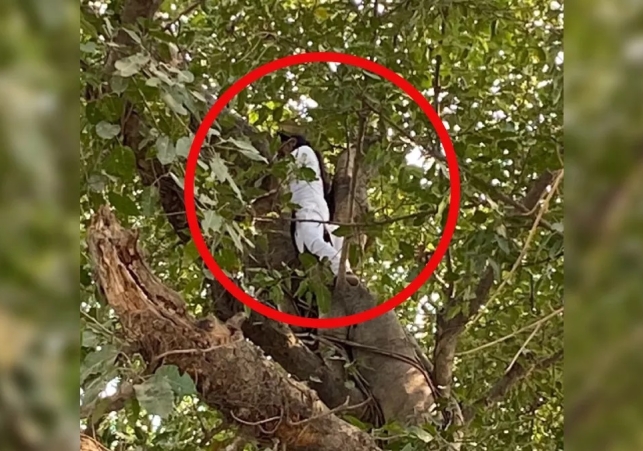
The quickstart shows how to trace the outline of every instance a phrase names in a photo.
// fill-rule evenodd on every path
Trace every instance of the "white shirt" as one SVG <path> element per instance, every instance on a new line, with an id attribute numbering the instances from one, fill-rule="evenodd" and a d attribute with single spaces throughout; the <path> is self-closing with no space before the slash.
<path id="1" fill-rule="evenodd" d="M 315 172 L 316 178 L 312 181 L 297 180 L 297 174 L 293 174 L 289 183 L 289 187 L 292 195 L 291 202 L 301 207 L 296 212 L 296 218 L 312 220 L 315 222 L 301 221 L 296 223 L 295 234 L 295 243 L 300 253 L 307 250 L 321 259 L 329 258 L 331 269 L 336 276 L 339 271 L 340 259 L 344 238 L 332 234 L 337 229 L 337 225 L 322 224 L 330 220 L 330 212 L 324 194 L 324 188 L 321 176 L 321 163 L 310 146 L 301 146 L 292 152 L 297 168 L 308 167 Z M 324 238 L 324 231 L 329 233 L 330 243 L 326 242 Z M 351 271 L 348 260 L 346 266 L 347 271 Z"/>
<path id="2" fill-rule="evenodd" d="M 320 164 L 312 148 L 308 146 L 300 146 L 291 153 L 295 159 L 295 164 L 297 168 L 307 167 L 313 170 L 316 175 L 316 179 L 312 181 L 297 180 L 297 174 L 293 174 L 289 186 L 292 195 L 291 202 L 300 206 L 297 216 L 303 219 L 318 219 L 321 221 L 330 221 L 330 215 L 328 207 L 325 199 Z"/>

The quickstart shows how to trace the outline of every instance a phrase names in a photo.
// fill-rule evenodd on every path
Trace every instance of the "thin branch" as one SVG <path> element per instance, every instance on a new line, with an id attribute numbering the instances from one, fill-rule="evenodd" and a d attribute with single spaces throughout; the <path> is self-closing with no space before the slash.
<path id="1" fill-rule="evenodd" d="M 366 128 L 366 117 L 363 111 L 359 111 L 358 135 L 355 149 L 352 155 L 349 154 L 347 160 L 347 171 L 351 166 L 352 161 L 352 173 L 350 183 L 350 192 L 348 200 L 348 220 L 353 221 L 356 188 L 359 165 L 358 156 L 362 154 L 364 137 Z M 345 242 L 342 248 L 340 259 L 339 272 L 337 281 L 338 287 L 346 283 L 346 263 L 348 256 L 348 242 Z"/>
<path id="2" fill-rule="evenodd" d="M 514 365 L 518 359 L 529 343 L 540 329 L 543 323 L 539 323 L 528 337 L 515 355 L 505 371 L 505 374 L 508 374 L 512 369 Z"/>
<path id="3" fill-rule="evenodd" d="M 523 214 L 528 213 L 530 209 L 526 208 L 523 204 L 515 200 L 509 196 L 503 193 L 473 173 L 469 167 L 462 165 L 460 167 L 461 171 L 480 186 L 484 186 L 486 194 L 493 200 L 515 208 L 519 212 Z M 379 115 L 382 119 L 414 145 L 420 147 L 429 155 L 442 163 L 446 163 L 446 158 L 435 149 L 428 149 L 411 136 L 409 132 L 387 116 L 379 109 L 365 99 L 363 99 L 365 105 L 374 112 Z M 539 224 L 551 231 L 555 233 L 560 233 L 547 221 L 541 218 Z"/>
<path id="4" fill-rule="evenodd" d="M 187 7 L 181 12 L 170 22 L 166 24 L 162 29 L 166 31 L 170 30 L 173 25 L 179 21 L 182 16 L 186 16 L 198 8 L 204 6 L 206 0 L 198 0 Z"/>
<path id="5" fill-rule="evenodd" d="M 283 217 L 273 217 L 261 216 L 255 217 L 252 219 L 262 222 L 284 221 L 295 222 L 309 222 L 327 224 L 349 227 L 365 227 L 382 225 L 386 225 L 397 222 L 416 218 L 434 213 L 434 211 L 420 211 L 418 212 L 409 214 L 370 222 L 349 222 L 327 221 L 312 219 L 306 219 Z"/>
<path id="6" fill-rule="evenodd" d="M 330 415 L 338 413 L 343 411 L 354 410 L 364 406 L 374 400 L 370 397 L 366 399 L 366 400 L 354 405 L 349 405 L 350 398 L 347 398 L 345 402 L 341 405 L 335 408 L 329 410 L 319 415 L 313 416 L 304 420 L 293 422 L 289 421 L 288 423 L 292 426 L 298 426 L 303 425 L 320 418 Z"/>
<path id="7" fill-rule="evenodd" d="M 502 282 L 492 295 L 488 302 L 489 303 L 496 299 L 510 281 L 521 264 L 523 259 L 528 251 L 531 243 L 535 235 L 540 222 L 544 214 L 547 210 L 550 202 L 557 190 L 559 185 L 563 178 L 564 173 L 564 169 L 561 169 L 555 179 L 550 191 L 541 206 L 521 251 L 518 257 L 514 263 L 511 269 Z M 481 315 L 479 314 L 469 323 L 469 327 L 479 319 Z"/>
<path id="8" fill-rule="evenodd" d="M 517 362 L 510 371 L 504 374 L 490 389 L 485 396 L 476 401 L 465 409 L 465 421 L 469 422 L 475 417 L 475 407 L 488 407 L 502 400 L 509 391 L 515 387 L 518 383 L 526 378 L 535 371 L 541 371 L 550 367 L 562 359 L 564 352 L 561 350 L 548 357 L 540 360 L 528 367 L 526 367 Z"/>
<path id="9" fill-rule="evenodd" d="M 464 351 L 455 355 L 461 357 L 473 354 L 485 349 L 492 347 L 498 344 L 516 336 L 523 332 L 531 329 L 535 327 L 539 327 L 543 324 L 548 321 L 552 318 L 560 314 L 564 311 L 564 307 L 561 307 L 532 323 L 528 325 L 523 327 L 518 330 L 500 338 L 493 341 L 469 350 Z"/>

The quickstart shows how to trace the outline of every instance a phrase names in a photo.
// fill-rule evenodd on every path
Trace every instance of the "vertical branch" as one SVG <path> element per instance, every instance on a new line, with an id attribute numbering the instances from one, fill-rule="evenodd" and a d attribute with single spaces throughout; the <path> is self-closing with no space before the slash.
<path id="1" fill-rule="evenodd" d="M 367 115 L 362 107 L 358 114 L 358 131 L 356 144 L 352 153 L 350 150 L 350 144 L 348 150 L 349 153 L 345 170 L 347 172 L 352 169 L 350 177 L 350 188 L 347 207 L 348 213 L 348 218 L 336 218 L 339 220 L 352 223 L 354 215 L 355 196 L 357 183 L 357 178 L 360 162 L 358 158 L 363 152 L 363 144 L 366 126 Z M 346 262 L 348 255 L 348 247 L 350 240 L 354 237 L 352 232 L 348 239 L 344 243 L 341 254 L 338 278 L 338 285 L 342 286 L 345 282 Z"/>

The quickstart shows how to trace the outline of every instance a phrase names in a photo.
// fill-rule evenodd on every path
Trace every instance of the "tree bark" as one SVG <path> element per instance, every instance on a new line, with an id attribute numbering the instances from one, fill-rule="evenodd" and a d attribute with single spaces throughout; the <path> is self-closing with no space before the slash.
<path id="1" fill-rule="evenodd" d="M 151 272 L 138 249 L 137 234 L 121 227 L 107 207 L 102 207 L 93 219 L 88 234 L 89 251 L 95 269 L 96 281 L 101 287 L 107 303 L 114 309 L 122 325 L 124 335 L 139 351 L 144 359 L 152 365 L 162 362 L 176 366 L 191 376 L 195 382 L 201 398 L 205 403 L 215 408 L 260 439 L 277 439 L 294 451 L 338 451 L 348 449 L 359 451 L 375 451 L 380 450 L 369 435 L 343 421 L 319 399 L 316 393 L 305 384 L 292 380 L 276 363 L 266 360 L 259 349 L 244 339 L 243 335 L 230 324 L 213 332 L 198 326 L 196 321 L 188 314 L 178 293 L 167 287 Z M 350 412 L 350 405 L 343 409 Z"/>

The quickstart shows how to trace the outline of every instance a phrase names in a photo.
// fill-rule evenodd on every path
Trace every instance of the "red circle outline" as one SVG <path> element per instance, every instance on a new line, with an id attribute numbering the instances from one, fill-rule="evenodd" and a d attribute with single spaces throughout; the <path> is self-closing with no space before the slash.
<path id="1" fill-rule="evenodd" d="M 458 162 L 450 137 L 440 118 L 431 105 L 415 87 L 395 72 L 374 62 L 354 55 L 332 52 L 312 52 L 287 56 L 268 63 L 253 70 L 238 80 L 218 98 L 205 117 L 195 135 L 187 160 L 184 188 L 184 196 L 188 226 L 198 251 L 215 278 L 238 300 L 250 308 L 272 319 L 292 325 L 309 328 L 333 328 L 350 326 L 373 319 L 395 308 L 416 292 L 430 277 L 445 254 L 454 233 L 459 213 L 460 197 L 460 186 Z M 305 318 L 279 311 L 253 298 L 235 284 L 221 269 L 210 252 L 200 229 L 197 217 L 194 194 L 194 185 L 198 156 L 209 129 L 225 106 L 239 93 L 249 85 L 260 78 L 277 70 L 293 65 L 313 62 L 338 63 L 352 65 L 374 73 L 393 83 L 411 97 L 422 109 L 436 130 L 445 152 L 449 171 L 450 189 L 450 199 L 447 219 L 443 234 L 433 254 L 425 267 L 411 283 L 392 298 L 366 311 L 338 318 Z"/>

